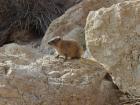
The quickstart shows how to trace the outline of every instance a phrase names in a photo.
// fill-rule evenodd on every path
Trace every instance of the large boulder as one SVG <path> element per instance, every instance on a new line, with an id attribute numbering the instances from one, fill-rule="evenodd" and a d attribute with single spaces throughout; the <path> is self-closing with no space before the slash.
<path id="1" fill-rule="evenodd" d="M 105 78 L 106 76 L 106 71 L 102 65 L 96 62 L 84 59 L 78 60 L 69 60 L 65 62 L 61 59 L 55 59 L 52 57 L 46 56 L 37 58 L 38 52 L 31 50 L 31 51 L 26 47 L 15 44 L 10 44 L 1 48 L 0 54 L 3 58 L 3 60 L 0 60 L 0 105 L 110 105 L 108 104 L 114 105 L 118 104 L 120 92 L 117 88 L 115 88 L 112 82 Z M 36 56 L 36 60 L 34 57 L 32 56 Z"/>
<path id="2" fill-rule="evenodd" d="M 116 3 L 121 2 L 126 0 L 83 0 L 83 1 L 69 9 L 60 17 L 56 19 L 52 22 L 47 30 L 45 35 L 42 41 L 41 48 L 41 49 L 46 51 L 47 53 L 51 50 L 50 49 L 47 43 L 52 37 L 57 36 L 68 36 L 68 39 L 73 39 L 77 41 L 82 40 L 81 46 L 85 47 L 85 37 L 84 28 L 86 23 L 86 19 L 89 12 L 89 11 L 94 10 L 94 11 L 97 10 L 102 7 L 108 7 Z M 76 30 L 78 32 L 74 33 L 75 29 L 80 29 L 80 30 Z M 72 34 L 76 37 L 71 37 L 71 35 Z M 82 29 L 83 33 L 81 33 L 81 31 Z"/>
<path id="3" fill-rule="evenodd" d="M 102 8 L 97 11 L 91 11 L 88 16 L 85 31 L 85 35 L 86 39 L 87 49 L 92 56 L 94 58 L 99 62 L 104 64 L 107 68 L 112 76 L 115 84 L 124 92 L 128 93 L 132 95 L 140 95 L 140 1 L 138 0 L 134 0 L 136 1 L 128 1 L 114 5 L 109 8 Z"/>

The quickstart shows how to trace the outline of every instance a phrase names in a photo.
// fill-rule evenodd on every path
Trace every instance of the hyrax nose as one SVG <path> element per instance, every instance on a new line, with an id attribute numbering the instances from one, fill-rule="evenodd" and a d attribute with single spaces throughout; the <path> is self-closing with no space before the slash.
<path id="1" fill-rule="evenodd" d="M 48 44 L 51 45 L 51 42 L 49 40 Z"/>

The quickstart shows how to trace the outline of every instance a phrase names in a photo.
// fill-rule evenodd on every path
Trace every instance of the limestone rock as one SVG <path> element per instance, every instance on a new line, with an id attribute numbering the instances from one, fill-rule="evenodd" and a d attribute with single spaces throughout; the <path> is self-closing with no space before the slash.
<path id="1" fill-rule="evenodd" d="M 119 90 L 114 88 L 111 81 L 105 80 L 106 71 L 102 65 L 96 62 L 84 59 L 76 60 L 68 60 L 64 63 L 62 59 L 56 59 L 51 56 L 38 57 L 34 50 L 29 50 L 28 47 L 21 46 L 16 44 L 9 44 L 4 46 L 0 50 L 4 54 L 3 58 L 1 53 L 0 57 L 4 60 L 0 60 L 0 105 L 69 105 L 109 105 L 109 104 L 113 105 L 118 104 L 119 100 L 118 93 L 119 95 Z M 36 56 L 36 59 L 32 59 Z"/>
<path id="2" fill-rule="evenodd" d="M 63 37 L 64 40 L 74 40 L 78 42 L 79 42 L 79 43 L 85 50 L 85 37 L 84 33 L 85 35 L 84 29 L 80 27 L 76 27 L 75 29 L 71 30 L 68 34 Z"/>
<path id="3" fill-rule="evenodd" d="M 3 62 L 10 61 L 10 60 L 16 64 L 28 64 L 33 61 L 42 56 L 38 51 L 30 47 L 24 46 L 25 45 L 21 46 L 15 43 L 11 43 L 13 44 L 9 44 L 2 46 L 4 47 L 0 47 L 0 62 Z"/>
<path id="4" fill-rule="evenodd" d="M 140 95 L 140 39 L 139 35 L 140 15 L 140 1 L 138 0 L 134 0 L 136 1 L 128 1 L 114 5 L 109 8 L 102 8 L 97 11 L 91 11 L 88 16 L 85 31 L 85 33 L 87 48 L 90 54 L 99 62 L 104 64 L 108 69 L 113 78 L 115 84 L 117 84 L 120 89 L 124 92 L 127 92 L 134 95 Z"/>
<path id="5" fill-rule="evenodd" d="M 48 53 L 50 50 L 49 46 L 47 45 L 48 39 L 49 41 L 52 37 L 57 36 L 69 36 L 70 39 L 72 37 L 68 35 L 74 34 L 73 33 L 73 31 L 77 28 L 82 29 L 83 31 L 86 23 L 86 19 L 89 12 L 89 11 L 94 10 L 94 11 L 97 10 L 102 7 L 108 7 L 114 4 L 115 3 L 121 2 L 126 0 L 83 0 L 83 1 L 76 5 L 66 11 L 64 15 L 63 15 L 59 18 L 56 19 L 52 22 L 47 30 L 45 35 L 42 41 L 41 48 L 41 50 L 46 50 L 44 51 Z M 78 42 L 81 36 L 82 36 L 82 40 L 84 40 L 84 34 L 85 33 L 81 34 L 81 31 L 82 30 L 77 30 L 77 34 L 75 34 L 75 40 Z M 85 46 L 85 41 L 83 41 L 82 44 L 80 45 Z M 80 33 L 81 35 L 80 37 L 79 36 L 79 35 Z M 78 40 L 77 39 L 78 36 L 79 38 Z"/>

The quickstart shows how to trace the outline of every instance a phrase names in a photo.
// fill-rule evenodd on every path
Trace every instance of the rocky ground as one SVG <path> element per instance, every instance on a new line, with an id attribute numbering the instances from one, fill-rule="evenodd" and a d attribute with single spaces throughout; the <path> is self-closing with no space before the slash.
<path id="1" fill-rule="evenodd" d="M 0 49 L 0 105 L 140 105 L 140 36 L 140 0 L 83 0 L 83 1 L 67 10 L 63 15 L 52 22 L 47 30 L 45 35 L 42 40 L 38 39 L 28 43 L 20 45 L 15 43 L 7 44 L 3 45 Z M 62 36 L 67 39 L 73 39 L 79 42 L 85 49 L 85 53 L 81 59 L 64 61 L 63 59 L 56 59 L 52 54 L 54 50 L 47 45 L 47 41 L 51 39 L 52 37 L 57 35 Z M 73 1 L 68 1 L 73 4 Z M 78 0 L 75 2 L 79 2 Z"/>
<path id="2" fill-rule="evenodd" d="M 107 73 L 104 67 L 100 64 L 94 61 L 88 60 L 83 58 L 79 60 L 69 60 L 65 62 L 61 59 L 55 59 L 54 56 L 42 56 L 38 53 L 34 53 L 35 51 L 29 49 L 24 46 L 20 46 L 16 44 L 10 44 L 6 45 L 0 49 L 0 57 L 2 58 L 0 62 L 1 78 L 0 83 L 1 81 L 0 90 L 1 88 L 0 95 L 0 104 L 3 105 L 9 104 L 16 105 L 22 104 L 23 105 L 64 105 L 68 104 L 73 105 L 103 105 L 114 104 L 119 103 L 119 98 L 122 94 L 114 84 L 106 76 Z"/>

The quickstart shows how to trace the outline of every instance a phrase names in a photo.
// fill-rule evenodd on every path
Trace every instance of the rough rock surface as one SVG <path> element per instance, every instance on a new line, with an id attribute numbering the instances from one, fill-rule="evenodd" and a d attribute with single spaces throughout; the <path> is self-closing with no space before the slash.
<path id="1" fill-rule="evenodd" d="M 86 36 L 85 34 L 87 45 L 87 47 L 89 52 L 98 62 L 102 63 L 107 67 L 110 72 L 112 76 L 114 81 L 123 92 L 127 92 L 131 94 L 132 95 L 136 95 L 140 96 L 140 1 L 138 0 L 134 0 L 136 1 L 128 1 L 114 5 L 109 8 L 102 8 L 97 11 L 91 11 L 88 16 L 85 30 Z"/>
<path id="2" fill-rule="evenodd" d="M 119 97 L 119 92 L 113 85 L 110 81 L 104 79 L 106 72 L 102 65 L 93 61 L 88 60 L 84 59 L 78 60 L 69 60 L 65 62 L 61 59 L 56 60 L 52 57 L 45 56 L 43 57 L 37 58 L 38 53 L 23 46 L 20 46 L 16 44 L 10 44 L 5 46 L 0 49 L 0 55 L 1 59 L 5 54 L 5 59 L 0 61 L 0 105 L 110 105 L 108 104 L 115 105 L 118 103 Z M 23 62 L 25 59 L 27 63 Z M 36 59 L 33 57 L 36 56 Z"/>
<path id="3" fill-rule="evenodd" d="M 80 34 L 81 34 L 80 38 L 83 40 L 85 39 L 84 28 L 86 23 L 86 19 L 89 12 L 89 11 L 93 10 L 97 10 L 102 7 L 108 7 L 114 4 L 115 3 L 121 2 L 126 0 L 83 0 L 82 2 L 67 10 L 64 15 L 63 15 L 59 18 L 55 19 L 50 25 L 42 41 L 41 49 L 46 49 L 46 52 L 51 50 L 49 49 L 51 48 L 47 48 L 50 46 L 47 45 L 48 39 L 49 41 L 52 37 L 57 36 L 63 36 L 67 35 L 70 38 L 72 37 L 68 35 L 71 34 L 73 34 L 73 30 L 74 32 L 76 28 L 81 29 L 81 30 L 78 31 L 77 29 L 77 34 L 76 33 L 74 38 L 73 36 L 72 39 L 76 40 L 78 41 L 79 39 L 77 40 L 77 36 L 79 37 L 79 33 Z M 85 45 L 85 41 L 84 41 L 80 44 L 84 47 Z M 84 30 L 83 31 L 82 35 L 81 32 L 81 31 L 82 30 Z"/>
<path id="4" fill-rule="evenodd" d="M 32 62 L 38 58 L 40 58 L 42 55 L 38 52 L 36 51 L 38 50 L 33 49 L 30 47 L 25 46 L 21 46 L 15 43 L 11 43 L 13 44 L 8 44 L 3 46 L 3 47 L 0 48 L 0 62 L 5 62 L 9 60 L 11 60 L 13 63 L 18 64 L 30 64 L 28 63 Z"/>

